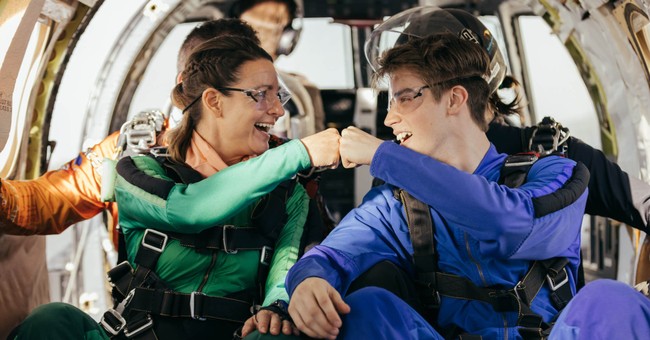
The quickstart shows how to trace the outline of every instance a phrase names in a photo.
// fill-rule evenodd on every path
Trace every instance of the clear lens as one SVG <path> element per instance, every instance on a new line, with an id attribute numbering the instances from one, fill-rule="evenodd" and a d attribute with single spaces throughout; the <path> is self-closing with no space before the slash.
<path id="1" fill-rule="evenodd" d="M 404 89 L 392 95 L 392 97 L 388 104 L 388 108 L 389 112 L 394 107 L 399 113 L 404 114 L 410 113 L 415 110 L 422 104 L 423 100 L 423 91 L 430 87 L 427 85 L 421 86 L 423 87 L 412 89 L 410 88 Z"/>

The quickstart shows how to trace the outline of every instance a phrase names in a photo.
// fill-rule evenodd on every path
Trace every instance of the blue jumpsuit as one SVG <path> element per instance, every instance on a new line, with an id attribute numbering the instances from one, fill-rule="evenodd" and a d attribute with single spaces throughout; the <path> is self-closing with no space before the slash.
<path id="1" fill-rule="evenodd" d="M 555 156 L 543 157 L 531 167 L 526 182 L 518 188 L 512 189 L 497 183 L 506 154 L 498 154 L 492 145 L 473 174 L 466 173 L 429 157 L 386 141 L 380 146 L 372 161 L 371 174 L 407 191 L 430 206 L 439 257 L 439 270 L 467 278 L 478 286 L 511 288 L 525 275 L 532 261 L 562 256 L 570 260 L 567 269 L 571 289 L 575 292 L 580 246 L 580 228 L 587 195 L 586 191 L 570 204 L 541 216 L 535 215 L 535 200 L 558 190 L 571 178 L 575 162 Z M 298 284 L 308 277 L 319 277 L 326 280 L 343 295 L 354 280 L 378 262 L 388 260 L 412 274 L 412 247 L 402 203 L 394 197 L 391 185 L 387 184 L 372 189 L 365 197 L 363 203 L 344 218 L 324 242 L 307 253 L 289 272 L 286 287 L 291 295 Z M 341 338 L 392 339 L 396 338 L 433 339 L 442 337 L 427 322 L 405 303 L 387 291 L 376 288 L 364 288 L 345 297 L 353 311 L 344 317 Z M 470 334 L 482 335 L 486 339 L 518 339 L 517 312 L 496 312 L 491 306 L 483 302 L 442 297 L 437 323 L 443 328 L 456 326 Z M 532 310 L 549 322 L 559 313 L 550 302 L 548 285 L 544 285 L 531 305 Z"/>

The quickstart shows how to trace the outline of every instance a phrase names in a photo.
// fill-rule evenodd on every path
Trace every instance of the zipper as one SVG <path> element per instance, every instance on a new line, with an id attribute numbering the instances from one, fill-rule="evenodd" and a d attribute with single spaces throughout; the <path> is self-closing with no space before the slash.
<path id="1" fill-rule="evenodd" d="M 472 262 L 476 265 L 479 275 L 484 286 L 487 286 L 487 283 L 483 273 L 483 271 L 481 267 L 479 262 L 475 260 L 470 250 L 470 247 L 468 239 L 468 234 L 465 232 L 463 232 L 465 241 L 466 249 L 469 257 Z"/>
<path id="2" fill-rule="evenodd" d="M 212 250 L 212 255 L 210 264 L 207 269 L 205 273 L 202 281 L 200 285 L 197 290 L 197 292 L 202 292 L 203 289 L 207 282 L 210 273 L 214 266 L 216 262 L 217 252 L 217 250 Z"/>

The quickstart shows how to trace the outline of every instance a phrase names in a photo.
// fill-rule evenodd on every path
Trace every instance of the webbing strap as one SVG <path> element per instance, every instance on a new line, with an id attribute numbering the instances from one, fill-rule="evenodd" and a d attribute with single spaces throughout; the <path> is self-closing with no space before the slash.
<path id="1" fill-rule="evenodd" d="M 169 317 L 177 317 L 197 319 L 216 319 L 237 322 L 241 322 L 251 316 L 251 306 L 250 302 L 224 297 L 209 296 L 196 292 L 189 294 L 163 290 L 146 288 L 139 287 L 135 289 L 135 293 L 128 306 L 129 311 L 139 311 L 154 315 L 159 315 Z"/>
<path id="2" fill-rule="evenodd" d="M 435 290 L 436 283 L 437 261 L 437 254 L 435 248 L 435 242 L 433 224 L 428 205 L 415 198 L 410 194 L 404 190 L 399 189 L 397 193 L 404 207 L 412 244 L 414 249 L 413 260 L 413 264 L 416 272 L 420 295 L 423 305 L 431 307 L 436 307 L 440 304 L 439 297 Z"/>
<path id="3" fill-rule="evenodd" d="M 259 229 L 255 227 L 236 227 L 232 225 L 224 225 L 210 228 L 196 234 L 188 234 L 173 232 L 165 232 L 171 239 L 176 239 L 180 242 L 181 246 L 198 249 L 220 250 L 229 253 L 234 253 L 240 250 L 257 250 L 274 245 L 272 240 L 266 237 L 261 234 Z"/>

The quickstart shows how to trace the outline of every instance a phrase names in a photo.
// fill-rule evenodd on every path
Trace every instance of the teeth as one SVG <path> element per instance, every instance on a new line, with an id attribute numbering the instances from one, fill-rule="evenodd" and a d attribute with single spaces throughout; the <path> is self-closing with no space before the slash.
<path id="1" fill-rule="evenodd" d="M 408 132 L 400 132 L 396 137 L 397 141 L 400 143 L 401 143 L 407 139 L 412 136 L 412 133 Z"/>
<path id="2" fill-rule="evenodd" d="M 259 128 L 268 132 L 272 127 L 273 129 L 274 124 L 264 123 L 255 123 L 254 125 L 258 128 Z"/>

